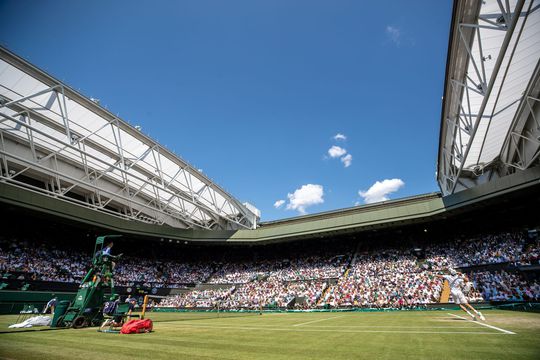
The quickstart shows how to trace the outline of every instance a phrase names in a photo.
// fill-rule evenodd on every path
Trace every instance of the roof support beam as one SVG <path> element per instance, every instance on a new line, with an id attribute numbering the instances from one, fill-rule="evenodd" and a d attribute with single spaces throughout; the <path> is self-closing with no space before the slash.
<path id="1" fill-rule="evenodd" d="M 88 179 L 93 184 L 98 184 L 98 180 L 104 177 L 109 173 L 115 170 L 121 173 L 127 173 L 127 171 L 115 165 L 110 165 L 97 157 L 71 144 L 56 139 L 54 140 L 64 145 L 58 150 L 50 153 L 41 159 L 37 159 L 37 163 L 27 162 L 28 165 L 15 173 L 12 177 L 20 175 L 30 169 L 35 167 L 41 163 L 43 163 L 47 160 L 54 159 L 67 149 L 74 150 L 84 155 L 85 159 L 89 157 L 101 164 L 109 166 L 103 170 L 94 170 L 88 171 L 85 177 L 81 179 L 70 178 L 70 182 L 75 181 L 77 182 L 82 181 L 89 185 Z M 22 127 L 29 129 L 46 137 L 50 137 L 50 135 L 38 129 L 27 123 L 15 118 L 10 115 L 0 112 L 0 117 L 11 120 Z M 205 205 L 197 204 L 197 200 L 193 201 L 189 199 L 181 200 L 191 202 L 193 205 L 203 213 L 202 207 L 211 214 L 212 210 L 208 209 Z M 101 196 L 100 187 L 95 185 L 94 190 L 102 207 L 111 202 L 101 201 Z M 135 179 L 150 185 L 154 193 L 157 191 L 156 184 L 150 180 L 139 178 Z M 121 195 L 109 192 L 109 195 L 115 196 L 118 199 L 129 200 Z M 170 195 L 178 197 L 178 195 L 166 189 L 161 189 L 167 191 Z M 94 174 L 94 178 L 90 180 L 90 175 Z M 155 202 L 157 207 L 161 200 Z M 147 206 L 147 204 L 138 204 L 140 205 Z M 207 226 L 200 225 L 202 228 Z M 9 156 L 14 154 L 5 154 Z M 212 218 L 210 214 L 206 214 Z M 78 143 L 81 143 L 80 138 Z M 133 174 L 128 175 L 133 177 Z"/>
<path id="2" fill-rule="evenodd" d="M 0 88 L 2 95 L 0 101 L 0 112 L 9 116 L 16 112 L 27 111 L 30 116 L 14 120 L 0 117 L 0 123 L 14 125 L 13 129 L 5 133 L 8 137 L 17 136 L 35 152 L 41 147 L 41 157 L 46 157 L 42 162 L 56 162 L 61 160 L 83 169 L 85 178 L 92 176 L 103 183 L 117 184 L 119 191 L 128 195 L 130 189 L 139 187 L 143 183 L 149 183 L 139 196 L 155 198 L 151 205 L 171 216 L 192 216 L 194 227 L 217 226 L 222 229 L 256 228 L 258 218 L 242 204 L 203 174 L 147 136 L 87 98 L 0 46 L 0 59 L 4 70 L 0 76 Z M 117 193 L 115 199 L 105 196 L 102 200 L 98 189 L 94 193 L 102 207 L 123 200 Z M 81 191 L 85 186 L 72 183 L 66 185 L 66 189 Z M 22 168 L 26 174 L 34 174 L 37 168 L 26 169 L 28 164 Z M 74 153 L 79 157 L 80 165 L 75 162 Z M 33 121 L 29 128 L 27 123 L 31 117 Z M 129 208 L 129 203 L 124 203 L 123 209 Z M 30 94 L 34 88 L 40 90 Z M 147 158 L 151 152 L 153 160 Z M 61 182 L 56 176 L 56 183 Z M 45 135 L 37 130 L 45 131 Z M 22 170 L 17 166 L 16 171 Z"/>
<path id="3" fill-rule="evenodd" d="M 530 76 L 533 66 L 540 56 L 537 44 L 530 40 L 538 36 L 538 12 L 540 5 L 534 0 L 456 0 L 454 7 L 443 104 L 437 178 L 443 194 L 448 195 L 488 180 L 484 174 L 492 174 L 491 168 L 498 168 L 504 149 L 501 133 L 506 132 L 516 109 L 520 108 L 525 100 L 522 85 L 524 76 Z M 534 137 L 520 133 L 511 135 L 508 131 L 508 142 L 514 144 L 518 138 L 531 144 L 535 141 Z M 535 160 L 523 163 L 532 165 Z"/>

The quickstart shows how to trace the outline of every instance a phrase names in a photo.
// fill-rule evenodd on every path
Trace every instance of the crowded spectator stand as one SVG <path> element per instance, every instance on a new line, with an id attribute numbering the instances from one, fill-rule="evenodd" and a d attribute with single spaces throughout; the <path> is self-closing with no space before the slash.
<path id="1" fill-rule="evenodd" d="M 223 309 L 288 308 L 300 308 L 311 309 L 324 307 L 347 308 L 357 307 L 374 308 L 420 308 L 439 301 L 443 285 L 437 275 L 449 267 L 460 268 L 469 275 L 473 288 L 468 295 L 471 301 L 540 301 L 540 289 L 537 271 L 526 271 L 538 267 L 540 250 L 538 240 L 530 241 L 522 231 L 480 235 L 437 241 L 425 245 L 422 258 L 410 247 L 383 245 L 366 249 L 359 243 L 350 243 L 335 249 L 315 248 L 254 259 L 246 259 L 244 254 L 229 259 L 225 257 L 183 260 L 167 258 L 153 259 L 134 254 L 125 255 L 115 266 L 116 284 L 125 291 L 143 288 L 156 294 L 167 294 L 175 288 L 176 294 L 162 300 L 158 306 L 180 308 L 210 308 L 219 305 Z M 0 242 L 0 287 L 9 288 L 10 284 L 18 284 L 16 289 L 64 284 L 68 288 L 79 283 L 85 271 L 84 266 L 91 260 L 91 254 L 53 246 L 45 241 L 31 241 L 4 237 Z M 204 283 L 213 288 L 198 289 Z"/>

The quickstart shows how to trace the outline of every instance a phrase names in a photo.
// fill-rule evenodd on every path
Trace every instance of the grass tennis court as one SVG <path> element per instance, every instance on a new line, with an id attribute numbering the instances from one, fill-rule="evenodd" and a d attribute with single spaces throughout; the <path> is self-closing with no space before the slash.
<path id="1" fill-rule="evenodd" d="M 154 320 L 154 332 L 149 334 L 125 335 L 97 333 L 96 328 L 5 333 L 0 334 L 0 359 L 181 359 L 491 359 L 540 359 L 540 314 L 497 310 L 489 310 L 485 312 L 490 328 L 461 318 L 464 313 L 453 311 L 375 312 L 369 313 L 347 312 L 301 313 L 270 313 L 261 315 L 225 317 L 196 317 L 188 319 L 181 313 L 150 313 L 148 317 Z M 0 330 L 5 330 L 17 317 L 12 315 L 0 317 Z"/>

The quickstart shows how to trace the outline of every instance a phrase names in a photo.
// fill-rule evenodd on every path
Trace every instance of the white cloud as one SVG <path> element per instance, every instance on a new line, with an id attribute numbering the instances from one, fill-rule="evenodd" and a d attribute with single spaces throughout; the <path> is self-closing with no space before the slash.
<path id="1" fill-rule="evenodd" d="M 366 191 L 359 191 L 359 195 L 363 198 L 365 203 L 372 203 L 389 200 L 388 199 L 387 195 L 391 193 L 396 192 L 406 184 L 400 179 L 386 179 L 381 182 L 377 181 Z"/>
<path id="2" fill-rule="evenodd" d="M 285 202 L 285 200 L 277 200 L 274 204 L 273 206 L 277 209 L 281 207 Z"/>
<path id="3" fill-rule="evenodd" d="M 338 141 L 340 140 L 344 140 L 343 141 L 347 139 L 347 137 L 343 134 L 340 133 L 336 134 L 333 138 Z"/>
<path id="4" fill-rule="evenodd" d="M 396 27 L 388 25 L 387 27 L 386 25 L 386 34 L 392 42 L 393 42 L 397 45 L 400 45 L 401 31 Z"/>
<path id="5" fill-rule="evenodd" d="M 314 184 L 307 184 L 301 186 L 301 188 L 295 190 L 292 194 L 290 193 L 287 195 L 289 202 L 286 207 L 286 209 L 298 210 L 300 214 L 306 214 L 306 208 L 313 205 L 324 203 L 324 198 L 323 200 L 324 193 L 323 186 Z"/>
<path id="6" fill-rule="evenodd" d="M 351 154 L 347 154 L 340 159 L 341 161 L 344 165 L 344 167 L 349 167 L 351 165 L 352 161 L 352 156 Z"/>
<path id="7" fill-rule="evenodd" d="M 328 155 L 329 153 L 330 157 L 335 158 L 340 157 L 346 154 L 347 153 L 346 149 L 333 145 L 328 151 Z"/>

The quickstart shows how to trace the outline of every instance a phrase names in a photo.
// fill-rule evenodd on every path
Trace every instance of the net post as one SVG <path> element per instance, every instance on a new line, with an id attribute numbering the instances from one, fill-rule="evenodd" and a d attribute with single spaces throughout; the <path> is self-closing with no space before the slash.
<path id="1" fill-rule="evenodd" d="M 141 319 L 144 319 L 145 316 L 146 308 L 148 301 L 148 295 L 145 295 L 142 308 Z"/>

